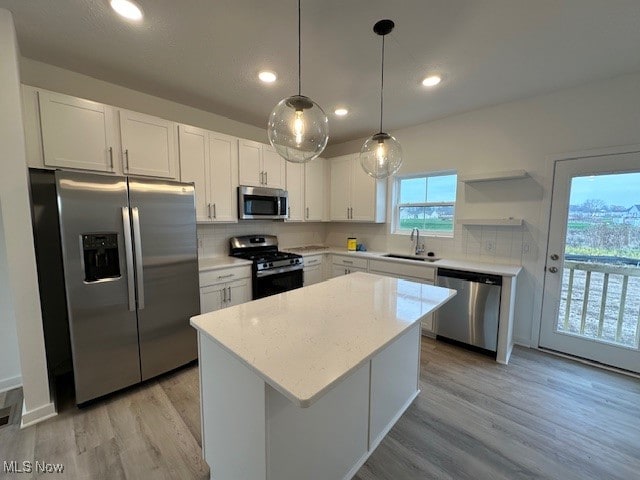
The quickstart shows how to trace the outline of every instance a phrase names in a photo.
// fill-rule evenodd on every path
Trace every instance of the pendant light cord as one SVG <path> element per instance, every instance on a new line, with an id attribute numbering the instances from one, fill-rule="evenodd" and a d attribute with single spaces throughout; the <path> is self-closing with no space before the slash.
<path id="1" fill-rule="evenodd" d="M 298 0 L 298 95 L 301 96 L 301 0 Z"/>
<path id="2" fill-rule="evenodd" d="M 380 104 L 380 133 L 384 132 L 383 131 L 383 101 L 384 79 L 384 64 L 385 42 L 385 35 L 382 35 L 382 51 L 381 74 L 381 81 Z"/>

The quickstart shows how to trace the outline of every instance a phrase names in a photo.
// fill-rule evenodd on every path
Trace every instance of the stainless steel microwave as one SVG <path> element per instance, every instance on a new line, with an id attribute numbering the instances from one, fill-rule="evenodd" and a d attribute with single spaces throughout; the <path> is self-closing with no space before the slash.
<path id="1" fill-rule="evenodd" d="M 286 190 L 262 187 L 238 186 L 238 211 L 240 219 L 283 219 L 287 218 L 288 208 L 288 193 Z"/>

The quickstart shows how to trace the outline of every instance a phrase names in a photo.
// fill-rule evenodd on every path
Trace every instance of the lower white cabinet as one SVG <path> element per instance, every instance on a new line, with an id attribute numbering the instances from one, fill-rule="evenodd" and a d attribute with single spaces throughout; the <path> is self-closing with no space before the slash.
<path id="1" fill-rule="evenodd" d="M 304 265 L 303 278 L 304 286 L 307 286 L 321 282 L 324 280 L 324 274 L 323 255 L 316 255 L 314 256 L 309 256 L 304 258 Z"/>
<path id="2" fill-rule="evenodd" d="M 332 255 L 332 263 L 331 276 L 332 278 L 343 275 L 355 272 L 367 272 L 369 268 L 369 263 L 368 259 L 355 257 L 347 255 Z"/>
<path id="3" fill-rule="evenodd" d="M 247 302 L 252 299 L 251 271 L 250 266 L 240 266 L 205 272 L 200 274 L 200 294 L 201 312 L 202 314 L 213 311 Z"/>

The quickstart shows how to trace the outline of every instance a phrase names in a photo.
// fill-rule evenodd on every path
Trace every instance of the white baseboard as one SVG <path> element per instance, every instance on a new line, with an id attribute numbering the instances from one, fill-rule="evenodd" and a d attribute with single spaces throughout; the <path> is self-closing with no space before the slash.
<path id="1" fill-rule="evenodd" d="M 4 379 L 0 379 L 0 393 L 2 393 L 22 386 L 22 379 L 21 375 L 13 377 Z"/>
<path id="2" fill-rule="evenodd" d="M 532 348 L 531 342 L 530 339 L 522 338 L 514 338 L 514 344 L 517 345 L 528 348 Z"/>
<path id="3" fill-rule="evenodd" d="M 28 412 L 23 401 L 22 412 L 21 428 L 25 428 L 36 424 L 53 417 L 57 415 L 57 412 L 55 408 L 55 404 L 52 402 L 41 406 L 34 409 Z"/>

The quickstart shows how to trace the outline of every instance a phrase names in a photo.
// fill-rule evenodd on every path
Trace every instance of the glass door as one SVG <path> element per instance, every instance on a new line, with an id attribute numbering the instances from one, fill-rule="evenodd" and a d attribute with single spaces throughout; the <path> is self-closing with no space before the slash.
<path id="1" fill-rule="evenodd" d="M 632 153 L 561 161 L 557 162 L 555 168 L 540 338 L 540 346 L 635 372 L 640 371 L 640 153 Z"/>

